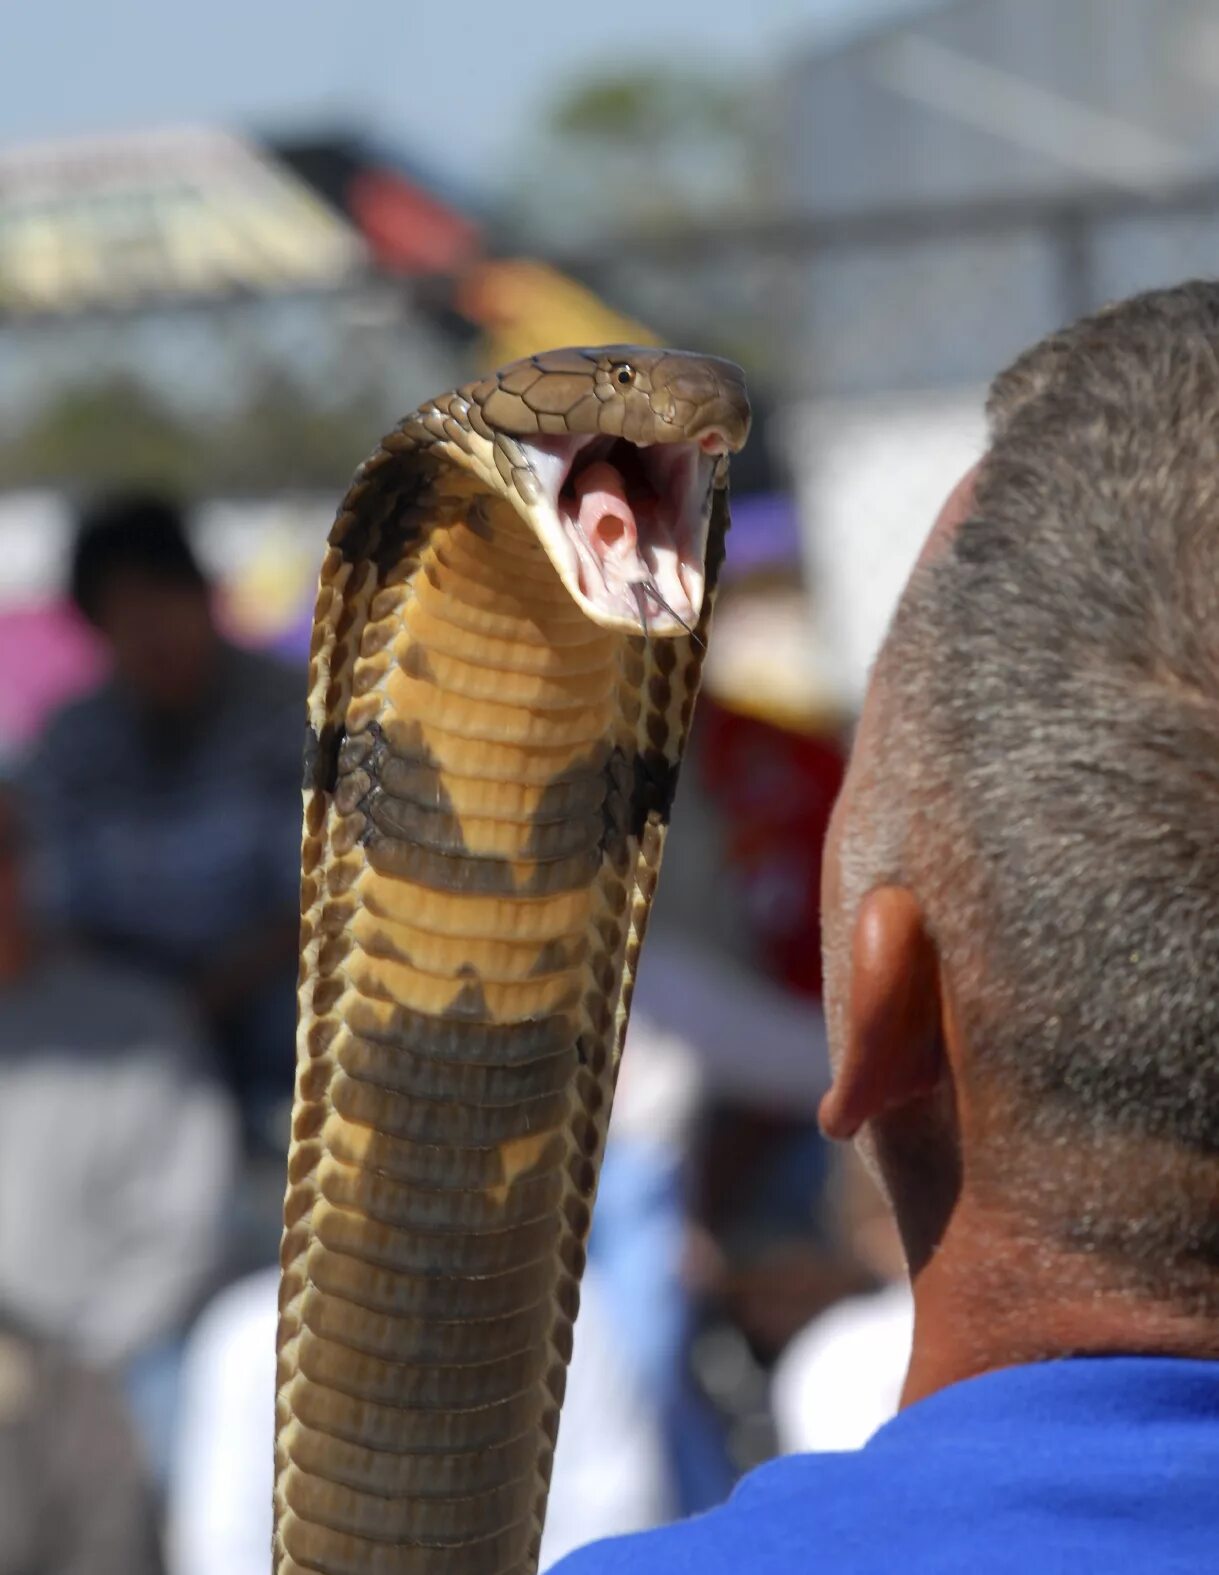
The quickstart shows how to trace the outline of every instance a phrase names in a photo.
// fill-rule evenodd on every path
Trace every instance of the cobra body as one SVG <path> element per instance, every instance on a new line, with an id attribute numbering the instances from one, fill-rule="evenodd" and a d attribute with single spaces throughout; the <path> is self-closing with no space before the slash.
<path id="1" fill-rule="evenodd" d="M 337 516 L 322 569 L 312 642 L 305 794 L 298 1060 L 282 1251 L 275 1499 L 275 1575 L 511 1575 L 535 1569 L 593 1200 L 632 990 L 701 664 L 727 519 L 727 455 L 744 443 L 750 418 L 741 372 L 728 362 L 676 352 L 613 347 L 541 354 L 420 408 L 360 468 Z"/>

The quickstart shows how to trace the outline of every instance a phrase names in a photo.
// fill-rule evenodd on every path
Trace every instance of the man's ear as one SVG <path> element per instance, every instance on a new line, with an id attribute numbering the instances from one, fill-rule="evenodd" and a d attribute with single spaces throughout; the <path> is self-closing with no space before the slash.
<path id="1" fill-rule="evenodd" d="M 822 1129 L 831 1139 L 850 1140 L 868 1121 L 929 1094 L 939 1082 L 945 1065 L 939 959 L 916 897 L 904 887 L 884 886 L 867 893 L 860 906 L 852 939 L 851 973 L 842 1054 L 831 1088 L 823 1098 L 819 1112 Z"/>

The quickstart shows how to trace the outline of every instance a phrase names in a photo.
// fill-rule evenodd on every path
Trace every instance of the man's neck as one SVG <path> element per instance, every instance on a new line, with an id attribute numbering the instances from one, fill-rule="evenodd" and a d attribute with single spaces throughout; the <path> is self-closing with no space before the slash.
<path id="1" fill-rule="evenodd" d="M 1219 1324 L 1213 1303 L 1219 1300 L 1219 1273 L 1210 1305 L 1193 1310 L 1164 1301 L 1095 1254 L 1068 1250 L 1000 1208 L 981 1206 L 963 1190 L 942 1239 L 914 1276 L 915 1326 L 913 1349 L 901 1402 L 905 1407 L 961 1380 L 1001 1368 L 1076 1355 L 1147 1354 L 1219 1359 Z"/>

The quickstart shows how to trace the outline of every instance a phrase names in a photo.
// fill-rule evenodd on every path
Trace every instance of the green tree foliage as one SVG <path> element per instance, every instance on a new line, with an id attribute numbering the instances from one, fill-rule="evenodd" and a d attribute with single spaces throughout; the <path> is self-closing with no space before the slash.
<path id="1" fill-rule="evenodd" d="M 740 212 L 758 199 L 758 180 L 764 166 L 752 83 L 735 81 L 726 73 L 679 72 L 641 65 L 583 77 L 556 97 L 531 149 L 517 164 L 520 174 L 512 215 L 521 225 L 568 243 L 638 227 L 661 228 L 679 225 L 693 218 Z"/>
<path id="2" fill-rule="evenodd" d="M 654 69 L 646 69 L 620 75 L 587 79 L 558 97 L 549 120 L 555 135 L 597 140 L 616 145 L 635 145 L 645 152 L 692 137 L 711 143 L 724 138 L 735 141 L 749 130 L 743 92 L 719 78 L 681 75 Z"/>
<path id="3" fill-rule="evenodd" d="M 381 399 L 371 392 L 331 408 L 277 369 L 269 369 L 252 380 L 248 394 L 228 413 L 185 417 L 134 376 L 117 376 L 69 387 L 36 412 L 0 446 L 0 487 L 48 486 L 87 490 L 129 483 L 161 487 L 186 497 L 218 492 L 255 493 L 318 488 L 339 494 L 385 422 Z"/>
<path id="4" fill-rule="evenodd" d="M 167 487 L 178 493 L 195 492 L 202 479 L 202 453 L 190 430 L 135 378 L 123 376 L 71 387 L 46 404 L 0 448 L 0 486 L 56 485 L 104 487 L 129 482 Z"/>

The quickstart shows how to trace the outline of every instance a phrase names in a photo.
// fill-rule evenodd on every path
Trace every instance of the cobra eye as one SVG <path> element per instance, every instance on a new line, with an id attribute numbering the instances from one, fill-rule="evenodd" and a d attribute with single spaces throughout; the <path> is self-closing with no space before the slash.
<path id="1" fill-rule="evenodd" d="M 627 364 L 623 364 L 617 368 L 615 374 L 617 382 L 621 385 L 625 386 L 633 382 L 635 374 L 633 368 Z"/>

